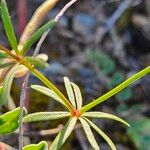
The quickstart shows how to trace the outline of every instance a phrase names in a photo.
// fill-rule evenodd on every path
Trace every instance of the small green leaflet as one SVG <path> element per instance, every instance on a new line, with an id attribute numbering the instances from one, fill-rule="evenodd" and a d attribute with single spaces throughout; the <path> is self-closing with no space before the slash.
<path id="1" fill-rule="evenodd" d="M 42 36 L 44 32 L 51 30 L 56 24 L 57 23 L 53 20 L 51 20 L 48 22 L 40 28 L 38 30 L 35 34 L 32 35 L 30 39 L 28 39 L 23 48 L 21 52 L 23 55 L 26 54 L 26 53 L 31 46 L 36 42 L 38 41 L 36 40 L 39 40 L 41 36 Z"/>
<path id="2" fill-rule="evenodd" d="M 57 136 L 53 142 L 52 145 L 51 144 L 49 150 L 59 150 L 61 147 L 65 142 L 69 136 L 72 132 L 74 128 L 77 121 L 77 118 L 75 117 L 71 118 L 70 119 L 66 124 L 62 130 Z"/>
<path id="3" fill-rule="evenodd" d="M 31 144 L 23 147 L 23 150 L 48 150 L 48 143 L 47 145 L 46 141 L 41 141 L 40 143 L 36 144 Z"/>
<path id="4" fill-rule="evenodd" d="M 4 1 L 6 0 L 1 0 L 1 15 L 3 23 L 5 30 L 6 33 L 10 44 L 13 50 L 15 50 L 16 53 L 18 53 L 17 46 L 17 42 L 13 26 L 12 25 L 9 14 L 6 2 Z"/>
<path id="5" fill-rule="evenodd" d="M 36 85 L 32 85 L 31 88 L 49 97 L 64 105 L 65 107 L 65 104 L 63 102 L 56 93 L 48 88 L 44 87 L 45 86 Z"/>
<path id="6" fill-rule="evenodd" d="M 20 112 L 20 108 L 16 108 L 15 110 L 11 111 L 8 112 L 0 116 L 0 134 L 6 134 L 10 133 L 14 131 L 18 128 L 19 124 L 18 120 Z M 24 107 L 24 115 L 26 114 L 26 110 Z"/>
<path id="7" fill-rule="evenodd" d="M 127 122 L 120 118 L 114 115 L 102 112 L 85 112 L 83 115 L 83 116 L 88 117 L 100 118 L 111 119 L 122 123 L 129 127 L 131 126 L 127 123 Z"/>
<path id="8" fill-rule="evenodd" d="M 39 58 L 31 57 L 26 57 L 24 58 L 36 67 L 40 67 L 38 68 L 43 69 L 47 67 L 49 65 L 47 63 L 43 61 Z"/>
<path id="9" fill-rule="evenodd" d="M 77 108 L 77 110 L 80 110 L 82 106 L 82 96 L 81 92 L 79 88 L 75 83 L 71 82 L 72 87 L 73 87 L 76 100 Z"/>
<path id="10" fill-rule="evenodd" d="M 66 77 L 64 77 L 64 80 L 65 86 L 69 100 L 72 104 L 74 108 L 76 108 L 75 99 L 73 89 L 71 85 L 71 84 L 70 80 Z"/>
<path id="11" fill-rule="evenodd" d="M 82 119 L 84 118 L 79 118 L 80 121 L 82 125 L 88 140 L 94 150 L 99 150 L 100 149 L 96 141 L 92 131 L 89 125 L 86 120 Z"/>
<path id="12" fill-rule="evenodd" d="M 4 68 L 9 67 L 14 64 L 13 63 L 13 62 L 9 63 L 3 63 L 1 64 L 0 62 L 0 69 Z"/>
<path id="13" fill-rule="evenodd" d="M 0 101 L 1 103 L 2 95 L 3 86 L 0 86 Z"/>
<path id="14" fill-rule="evenodd" d="M 10 93 L 12 82 L 14 78 L 15 73 L 18 67 L 18 64 L 14 66 L 8 73 L 5 79 L 3 84 L 2 97 L 0 100 L 0 106 L 6 104 L 10 98 Z"/>
<path id="15" fill-rule="evenodd" d="M 29 122 L 42 121 L 53 120 L 63 118 L 71 116 L 70 115 L 70 113 L 68 112 L 40 112 L 36 113 L 30 114 L 24 117 L 23 120 L 24 123 Z"/>
<path id="16" fill-rule="evenodd" d="M 100 135 L 101 136 L 104 138 L 112 150 L 116 150 L 116 147 L 115 146 L 109 137 L 100 129 L 93 123 L 88 119 L 86 117 L 85 119 L 94 130 L 95 128 L 95 132 L 96 130 Z"/>
<path id="17" fill-rule="evenodd" d="M 1 51 L 0 52 L 0 59 L 7 58 L 8 57 L 7 54 Z"/>

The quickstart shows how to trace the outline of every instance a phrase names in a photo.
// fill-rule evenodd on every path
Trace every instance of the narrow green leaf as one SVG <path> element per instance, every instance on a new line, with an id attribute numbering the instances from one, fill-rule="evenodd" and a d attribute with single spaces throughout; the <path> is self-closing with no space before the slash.
<path id="1" fill-rule="evenodd" d="M 6 33 L 10 44 L 13 50 L 15 50 L 16 53 L 18 53 L 17 46 L 17 42 L 13 26 L 12 25 L 9 14 L 6 2 L 4 1 L 6 0 L 1 0 L 1 15 L 3 23 L 5 30 Z"/>
<path id="2" fill-rule="evenodd" d="M 47 63 L 43 61 L 39 58 L 31 57 L 26 57 L 24 58 L 36 67 L 40 67 L 38 68 L 43 69 L 47 67 L 49 65 Z"/>
<path id="3" fill-rule="evenodd" d="M 8 67 L 14 64 L 13 63 L 13 62 L 9 63 L 3 63 L 1 64 L 0 62 L 0 69 Z"/>
<path id="4" fill-rule="evenodd" d="M 1 51 L 0 52 L 0 59 L 7 58 L 8 57 L 7 54 Z"/>
<path id="5" fill-rule="evenodd" d="M 74 128 L 77 121 L 77 118 L 75 117 L 71 118 L 70 119 L 66 124 L 62 130 L 57 136 L 53 142 L 52 145 L 51 144 L 49 150 L 59 150 L 61 147 L 65 142 L 69 136 L 72 132 Z"/>
<path id="6" fill-rule="evenodd" d="M 24 123 L 29 122 L 43 121 L 52 120 L 63 118 L 71 116 L 70 115 L 70 113 L 68 112 L 36 112 L 38 113 L 34 113 L 26 115 L 23 119 L 23 121 Z"/>
<path id="7" fill-rule="evenodd" d="M 25 54 L 28 50 L 34 43 L 38 41 L 43 34 L 45 32 L 52 29 L 56 24 L 57 23 L 53 20 L 51 20 L 48 22 L 40 28 L 38 30 L 35 34 L 32 35 L 30 39 L 28 39 L 24 46 L 22 51 L 20 52 L 23 54 Z"/>
<path id="8" fill-rule="evenodd" d="M 86 120 L 82 119 L 84 118 L 79 118 L 80 121 L 82 125 L 88 140 L 94 150 L 99 150 L 100 149 L 96 141 L 92 131 L 89 125 Z"/>
<path id="9" fill-rule="evenodd" d="M 95 129 L 106 141 L 112 150 L 116 150 L 116 148 L 114 144 L 108 136 L 100 129 L 93 123 L 88 119 L 86 117 L 85 119 L 93 129 Z"/>
<path id="10" fill-rule="evenodd" d="M 62 101 L 56 93 L 48 88 L 44 87 L 45 86 L 35 85 L 31 85 L 31 88 L 49 97 L 64 105 L 65 106 L 64 102 Z"/>
<path id="11" fill-rule="evenodd" d="M 125 125 L 130 127 L 130 126 L 127 122 L 120 118 L 114 115 L 102 112 L 86 112 L 82 115 L 86 117 L 99 118 L 111 119 L 122 123 L 125 124 Z"/>
<path id="12" fill-rule="evenodd" d="M 0 86 L 0 102 L 1 102 L 2 96 L 3 86 Z M 0 103 L 0 104 L 1 104 L 2 103 Z"/>
<path id="13" fill-rule="evenodd" d="M 46 141 L 41 141 L 40 143 L 36 144 L 31 144 L 23 147 L 23 150 L 48 150 L 48 145 Z"/>
<path id="14" fill-rule="evenodd" d="M 18 120 L 20 112 L 20 108 L 16 108 L 15 110 L 11 111 L 8 112 L 0 116 L 0 134 L 6 134 L 10 133 L 14 131 L 18 128 L 19 124 Z M 26 110 L 24 107 L 24 115 L 26 114 Z"/>
<path id="15" fill-rule="evenodd" d="M 0 86 L 0 96 L 2 93 L 3 86 Z"/>
<path id="16" fill-rule="evenodd" d="M 71 82 L 72 87 L 73 87 L 76 99 L 77 109 L 79 110 L 82 106 L 82 96 L 81 92 L 79 88 L 75 83 Z"/>
<path id="17" fill-rule="evenodd" d="M 67 93 L 68 97 L 74 108 L 76 108 L 75 100 L 74 93 L 72 88 L 71 83 L 67 77 L 64 77 L 65 88 L 66 88 Z"/>
<path id="18" fill-rule="evenodd" d="M 14 78 L 15 73 L 18 67 L 18 64 L 16 65 L 10 70 L 6 76 L 5 81 L 4 79 L 2 94 L 2 99 L 0 99 L 0 106 L 6 104 L 10 98 L 10 93 L 12 82 Z"/>

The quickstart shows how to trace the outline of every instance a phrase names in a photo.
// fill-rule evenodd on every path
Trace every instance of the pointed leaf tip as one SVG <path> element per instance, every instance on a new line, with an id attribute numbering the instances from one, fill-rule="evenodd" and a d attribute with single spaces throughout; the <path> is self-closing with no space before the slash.
<path id="1" fill-rule="evenodd" d="M 129 127 L 131 126 L 124 120 L 114 115 L 102 112 L 87 112 L 82 115 L 86 117 L 98 118 L 111 119 L 122 123 Z"/>
<path id="2" fill-rule="evenodd" d="M 89 124 L 94 130 L 95 128 L 95 132 L 96 130 L 98 134 L 99 133 L 101 137 L 102 135 L 102 139 L 103 137 L 104 139 L 108 144 L 112 150 L 116 150 L 116 148 L 114 144 L 108 136 L 100 129 L 93 123 L 88 119 L 86 118 L 84 118 Z"/>
<path id="3" fill-rule="evenodd" d="M 31 144 L 23 147 L 23 150 L 48 150 L 48 145 L 46 141 L 41 141 L 40 143 L 36 144 Z"/>
<path id="4" fill-rule="evenodd" d="M 2 19 L 6 34 L 7 34 L 7 37 L 11 46 L 13 50 L 15 50 L 16 53 L 18 53 L 17 44 L 17 42 L 13 26 L 10 18 L 9 13 L 7 6 L 7 4 L 5 0 L 1 0 L 1 15 Z"/>
<path id="5" fill-rule="evenodd" d="M 18 130 L 19 123 L 18 121 L 20 112 L 20 108 L 17 108 L 12 111 L 10 111 L 0 116 L 0 134 L 7 134 L 12 132 L 16 130 L 17 128 Z M 27 113 L 27 111 L 24 107 L 23 112 L 24 110 L 24 115 L 28 114 Z"/>
<path id="6" fill-rule="evenodd" d="M 72 86 L 71 87 L 71 83 L 69 79 L 70 78 L 64 77 L 64 80 L 65 86 L 69 100 L 72 104 L 75 109 L 76 107 L 75 98 Z"/>
<path id="7" fill-rule="evenodd" d="M 89 142 L 93 148 L 95 150 L 99 150 L 100 149 L 97 142 L 96 141 L 96 140 L 90 127 L 86 120 L 82 118 L 79 118 L 80 121 L 82 125 L 86 135 Z"/>

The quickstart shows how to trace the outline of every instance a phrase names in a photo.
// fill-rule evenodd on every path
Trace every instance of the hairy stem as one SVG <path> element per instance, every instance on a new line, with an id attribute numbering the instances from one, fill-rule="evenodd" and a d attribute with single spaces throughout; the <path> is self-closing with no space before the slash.
<path id="1" fill-rule="evenodd" d="M 150 66 L 148 66 L 148 67 L 137 73 L 131 77 L 126 80 L 115 88 L 105 94 L 92 102 L 86 105 L 80 109 L 80 113 L 83 113 L 89 110 L 99 104 L 111 97 L 113 96 L 125 88 L 131 84 L 135 81 L 139 79 L 145 75 L 150 73 Z"/>
<path id="2" fill-rule="evenodd" d="M 26 97 L 27 89 L 29 78 L 29 74 L 28 72 L 24 78 L 24 81 L 23 81 L 21 93 L 20 100 L 20 108 L 19 123 L 19 150 L 22 150 L 23 144 L 23 120 L 22 122 L 23 118 L 23 110 L 24 104 Z"/>

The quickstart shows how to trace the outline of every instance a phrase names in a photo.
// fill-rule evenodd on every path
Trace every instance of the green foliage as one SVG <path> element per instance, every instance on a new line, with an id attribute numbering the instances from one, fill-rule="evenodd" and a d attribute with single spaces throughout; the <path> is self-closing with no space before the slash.
<path id="1" fill-rule="evenodd" d="M 31 57 L 25 57 L 25 59 L 36 67 L 41 68 L 39 69 L 43 69 L 47 67 L 49 65 L 47 63 L 43 61 L 39 58 Z"/>
<path id="2" fill-rule="evenodd" d="M 37 42 L 37 39 L 38 41 L 43 34 L 45 32 L 52 29 L 55 25 L 57 23 L 53 20 L 51 20 L 48 22 L 39 29 L 37 30 L 35 34 L 32 35 L 30 39 L 29 38 L 24 46 L 22 51 L 20 52 L 23 54 L 25 54 L 34 43 Z"/>
<path id="3" fill-rule="evenodd" d="M 73 118 L 70 118 L 68 122 L 66 124 L 62 130 L 57 136 L 50 147 L 49 150 L 57 150 L 61 148 L 61 147 L 65 142 L 69 136 L 72 132 L 74 128 L 77 121 L 77 118 L 75 117 L 71 117 Z"/>
<path id="4" fill-rule="evenodd" d="M 10 63 L 0 63 L 0 69 L 1 69 L 12 66 L 14 63 L 12 62 Z"/>
<path id="5" fill-rule="evenodd" d="M 122 82 L 124 78 L 124 77 L 123 73 L 119 72 L 115 72 L 109 82 L 108 84 L 107 82 L 107 87 L 110 89 L 116 86 Z"/>
<path id="6" fill-rule="evenodd" d="M 74 108 L 76 108 L 75 98 L 74 94 L 71 83 L 67 77 L 64 77 L 64 81 L 67 93 L 69 101 L 70 101 Z"/>
<path id="7" fill-rule="evenodd" d="M 95 139 L 95 138 L 89 124 L 86 122 L 87 121 L 82 118 L 79 118 L 80 121 L 82 125 L 88 140 L 94 150 L 99 150 L 99 146 Z"/>
<path id="8" fill-rule="evenodd" d="M 33 67 L 36 66 L 43 68 L 46 64 L 40 60 L 36 58 L 28 57 L 23 57 L 32 45 L 39 40 L 43 33 L 50 30 L 55 26 L 56 22 L 53 20 L 51 20 L 44 25 L 35 32 L 27 41 L 20 52 L 22 56 L 18 55 L 17 42 L 12 24 L 9 15 L 7 7 L 5 0 L 1 0 L 1 14 L 5 30 L 10 44 L 12 48 L 16 52 L 16 56 L 12 53 L 6 48 L 2 46 L 0 53 L 0 58 L 3 59 L 7 57 L 6 55 L 1 53 L 1 50 L 5 52 L 13 59 L 18 63 L 9 70 L 7 75 L 4 81 L 3 86 L 0 86 L 0 106 L 6 104 L 10 97 L 11 85 L 16 72 L 18 68 L 19 64 L 21 64 L 28 68 L 31 72 L 45 84 L 48 88 L 41 86 L 36 85 L 30 86 L 34 89 L 50 97 L 65 106 L 68 112 L 41 112 L 29 114 L 23 118 L 23 123 L 39 121 L 44 121 L 58 119 L 68 117 L 70 118 L 64 127 L 59 133 L 52 144 L 50 146 L 49 150 L 56 150 L 60 149 L 67 139 L 72 132 L 78 120 L 80 121 L 82 125 L 88 140 L 91 145 L 95 150 L 99 150 L 99 145 L 96 141 L 93 133 L 91 129 L 92 128 L 103 138 L 104 138 L 112 150 L 116 150 L 116 149 L 113 143 L 106 134 L 87 118 L 103 118 L 112 119 L 116 121 L 120 122 L 128 126 L 130 126 L 127 122 L 120 118 L 111 114 L 100 112 L 86 112 L 94 107 L 108 99 L 121 91 L 135 81 L 139 79 L 145 75 L 150 73 L 150 66 L 144 69 L 126 80 L 127 81 L 122 82 L 122 75 L 118 73 L 113 76 L 113 78 L 108 86 L 113 89 L 90 103 L 82 107 L 83 102 L 81 92 L 79 88 L 76 84 L 72 82 L 65 76 L 64 81 L 68 97 L 68 99 L 47 79 L 44 75 Z M 14 131 L 18 128 L 19 124 L 19 116 L 22 111 L 20 108 L 16 108 L 16 109 L 5 114 L 0 116 L 0 134 L 6 134 L 10 133 Z M 95 51 L 89 55 L 89 60 L 94 61 L 102 71 L 100 72 L 104 75 L 108 75 L 112 74 L 116 66 L 115 61 L 105 54 Z M 149 121 L 145 120 L 139 123 L 139 122 L 135 125 L 131 122 L 135 130 L 128 130 L 128 133 L 136 144 L 138 148 L 143 142 L 146 138 L 146 142 L 149 142 L 150 137 L 146 134 L 150 126 Z M 30 150 L 34 149 L 41 150 L 47 150 L 48 147 L 46 142 L 43 141 L 38 144 L 33 144 L 23 147 L 23 150 Z M 120 99 L 126 99 L 130 97 L 131 91 L 126 90 L 122 95 L 120 93 Z M 136 139 L 142 131 L 145 131 L 141 138 L 141 142 Z M 5 64 L 5 66 L 1 63 L 3 67 L 7 67 L 8 64 Z M 26 112 L 24 107 L 24 112 Z M 125 94 L 128 92 L 128 95 Z M 116 87 L 114 86 L 119 85 Z"/>
<path id="9" fill-rule="evenodd" d="M 127 131 L 128 134 L 136 146 L 139 150 L 149 150 L 150 146 L 150 119 L 148 118 L 144 118 L 139 120 L 130 121 L 131 128 L 128 128 Z"/>
<path id="10" fill-rule="evenodd" d="M 76 101 L 77 108 L 76 106 L 77 110 L 80 110 L 82 107 L 82 102 L 83 104 L 82 100 L 83 102 L 82 97 L 82 95 L 80 90 L 78 86 L 72 82 L 71 83 L 72 87 L 73 87 Z"/>
<path id="11" fill-rule="evenodd" d="M 118 93 L 116 96 L 118 100 L 124 100 L 125 101 L 130 99 L 133 95 L 131 87 L 129 87 L 125 89 Z"/>
<path id="12" fill-rule="evenodd" d="M 0 59 L 7 58 L 8 57 L 6 53 L 0 51 Z"/>
<path id="13" fill-rule="evenodd" d="M 2 100 L 2 94 L 3 86 L 0 86 L 0 103 Z"/>
<path id="14" fill-rule="evenodd" d="M 18 53 L 17 44 L 17 42 L 13 27 L 11 22 L 8 10 L 7 5 L 5 1 L 6 0 L 1 0 L 1 15 L 3 23 L 5 30 L 6 33 L 10 44 L 13 50 L 15 50 L 16 53 Z"/>
<path id="15" fill-rule="evenodd" d="M 88 60 L 89 60 L 96 63 L 99 68 L 101 68 L 101 70 L 100 74 L 104 74 L 107 75 L 113 72 L 116 66 L 115 61 L 110 57 L 107 55 L 99 51 L 88 51 L 87 56 Z"/>
<path id="16" fill-rule="evenodd" d="M 29 122 L 42 121 L 53 120 L 63 118 L 71 116 L 70 115 L 70 113 L 68 112 L 38 112 L 40 113 L 36 113 L 30 114 L 24 117 L 23 120 L 24 123 Z"/>
<path id="17" fill-rule="evenodd" d="M 39 142 L 41 143 L 35 144 L 31 144 L 23 147 L 23 150 L 48 150 L 48 144 L 44 141 Z"/>
<path id="18" fill-rule="evenodd" d="M 6 76 L 6 77 L 3 84 L 2 94 L 1 98 L 2 97 L 0 100 L 0 106 L 6 104 L 7 104 L 7 103 L 10 98 L 10 93 L 12 82 L 14 78 L 15 73 L 18 67 L 18 65 L 15 65 L 8 73 Z"/>
<path id="19" fill-rule="evenodd" d="M 90 61 L 95 62 L 95 63 L 100 69 L 101 70 L 100 75 L 103 76 L 107 76 L 105 77 L 109 79 L 106 81 L 106 85 L 108 89 L 111 89 L 118 85 L 124 80 L 124 76 L 122 72 L 115 71 L 116 66 L 115 62 L 110 56 L 99 51 L 89 51 L 88 50 L 87 57 Z M 119 94 L 116 95 L 116 98 L 119 100 L 127 100 L 131 99 L 132 95 L 132 88 L 128 88 L 130 87 L 127 88 L 119 93 Z"/>
<path id="20" fill-rule="evenodd" d="M 14 131 L 18 128 L 19 124 L 18 120 L 20 112 L 20 108 L 17 108 L 12 111 L 10 111 L 0 116 L 0 134 L 6 134 L 10 133 Z M 24 116 L 26 113 L 26 109 L 24 109 Z"/>
<path id="21" fill-rule="evenodd" d="M 99 118 L 111 119 L 122 123 L 130 127 L 130 126 L 127 122 L 120 118 L 114 115 L 106 113 L 100 112 L 86 112 L 82 115 L 86 117 Z"/>
<path id="22" fill-rule="evenodd" d="M 60 148 L 64 143 L 71 133 L 78 119 L 80 120 L 83 127 L 85 131 L 87 137 L 91 145 L 94 149 L 99 149 L 99 147 L 90 128 L 91 125 L 108 143 L 113 150 L 116 150 L 114 149 L 114 145 L 112 142 L 108 137 L 108 136 L 103 133 L 100 129 L 98 130 L 96 126 L 95 124 L 95 126 L 86 118 L 84 117 L 100 118 L 111 119 L 122 123 L 128 126 L 130 125 L 127 122 L 120 118 L 114 115 L 106 113 L 100 112 L 88 112 L 80 113 L 80 111 L 82 108 L 82 97 L 81 92 L 79 88 L 75 83 L 71 82 L 70 81 L 67 77 L 64 77 L 64 81 L 68 97 L 71 101 L 73 107 L 73 111 L 72 113 L 66 112 L 41 112 L 30 114 L 24 117 L 23 119 L 24 123 L 27 122 L 42 121 L 58 119 L 66 117 L 70 117 L 70 119 L 63 129 L 58 135 L 52 144 L 50 148 L 50 150 L 56 150 Z M 53 92 L 51 90 L 41 86 L 36 85 L 32 85 L 32 88 L 44 94 L 53 98 L 58 101 L 61 101 L 61 97 L 60 97 Z"/>
<path id="23" fill-rule="evenodd" d="M 115 72 L 112 77 L 110 81 L 109 82 L 108 84 L 107 82 L 107 86 L 109 89 L 113 88 L 119 84 L 123 81 L 124 77 L 123 73 L 119 72 Z M 127 88 L 123 90 L 116 95 L 116 98 L 119 100 L 129 100 L 132 96 L 132 88 L 131 87 L 127 87 Z"/>
<path id="24" fill-rule="evenodd" d="M 108 136 L 99 128 L 93 123 L 88 119 L 86 117 L 85 119 L 94 130 L 97 131 L 98 134 L 102 137 L 103 137 L 103 138 L 108 144 L 112 150 L 116 150 L 116 148 L 114 144 Z"/>
<path id="25" fill-rule="evenodd" d="M 50 89 L 43 86 L 37 85 L 31 85 L 31 88 L 47 96 L 60 103 L 64 105 L 65 106 L 64 102 L 63 102 L 59 96 L 52 90 L 50 90 Z"/>

